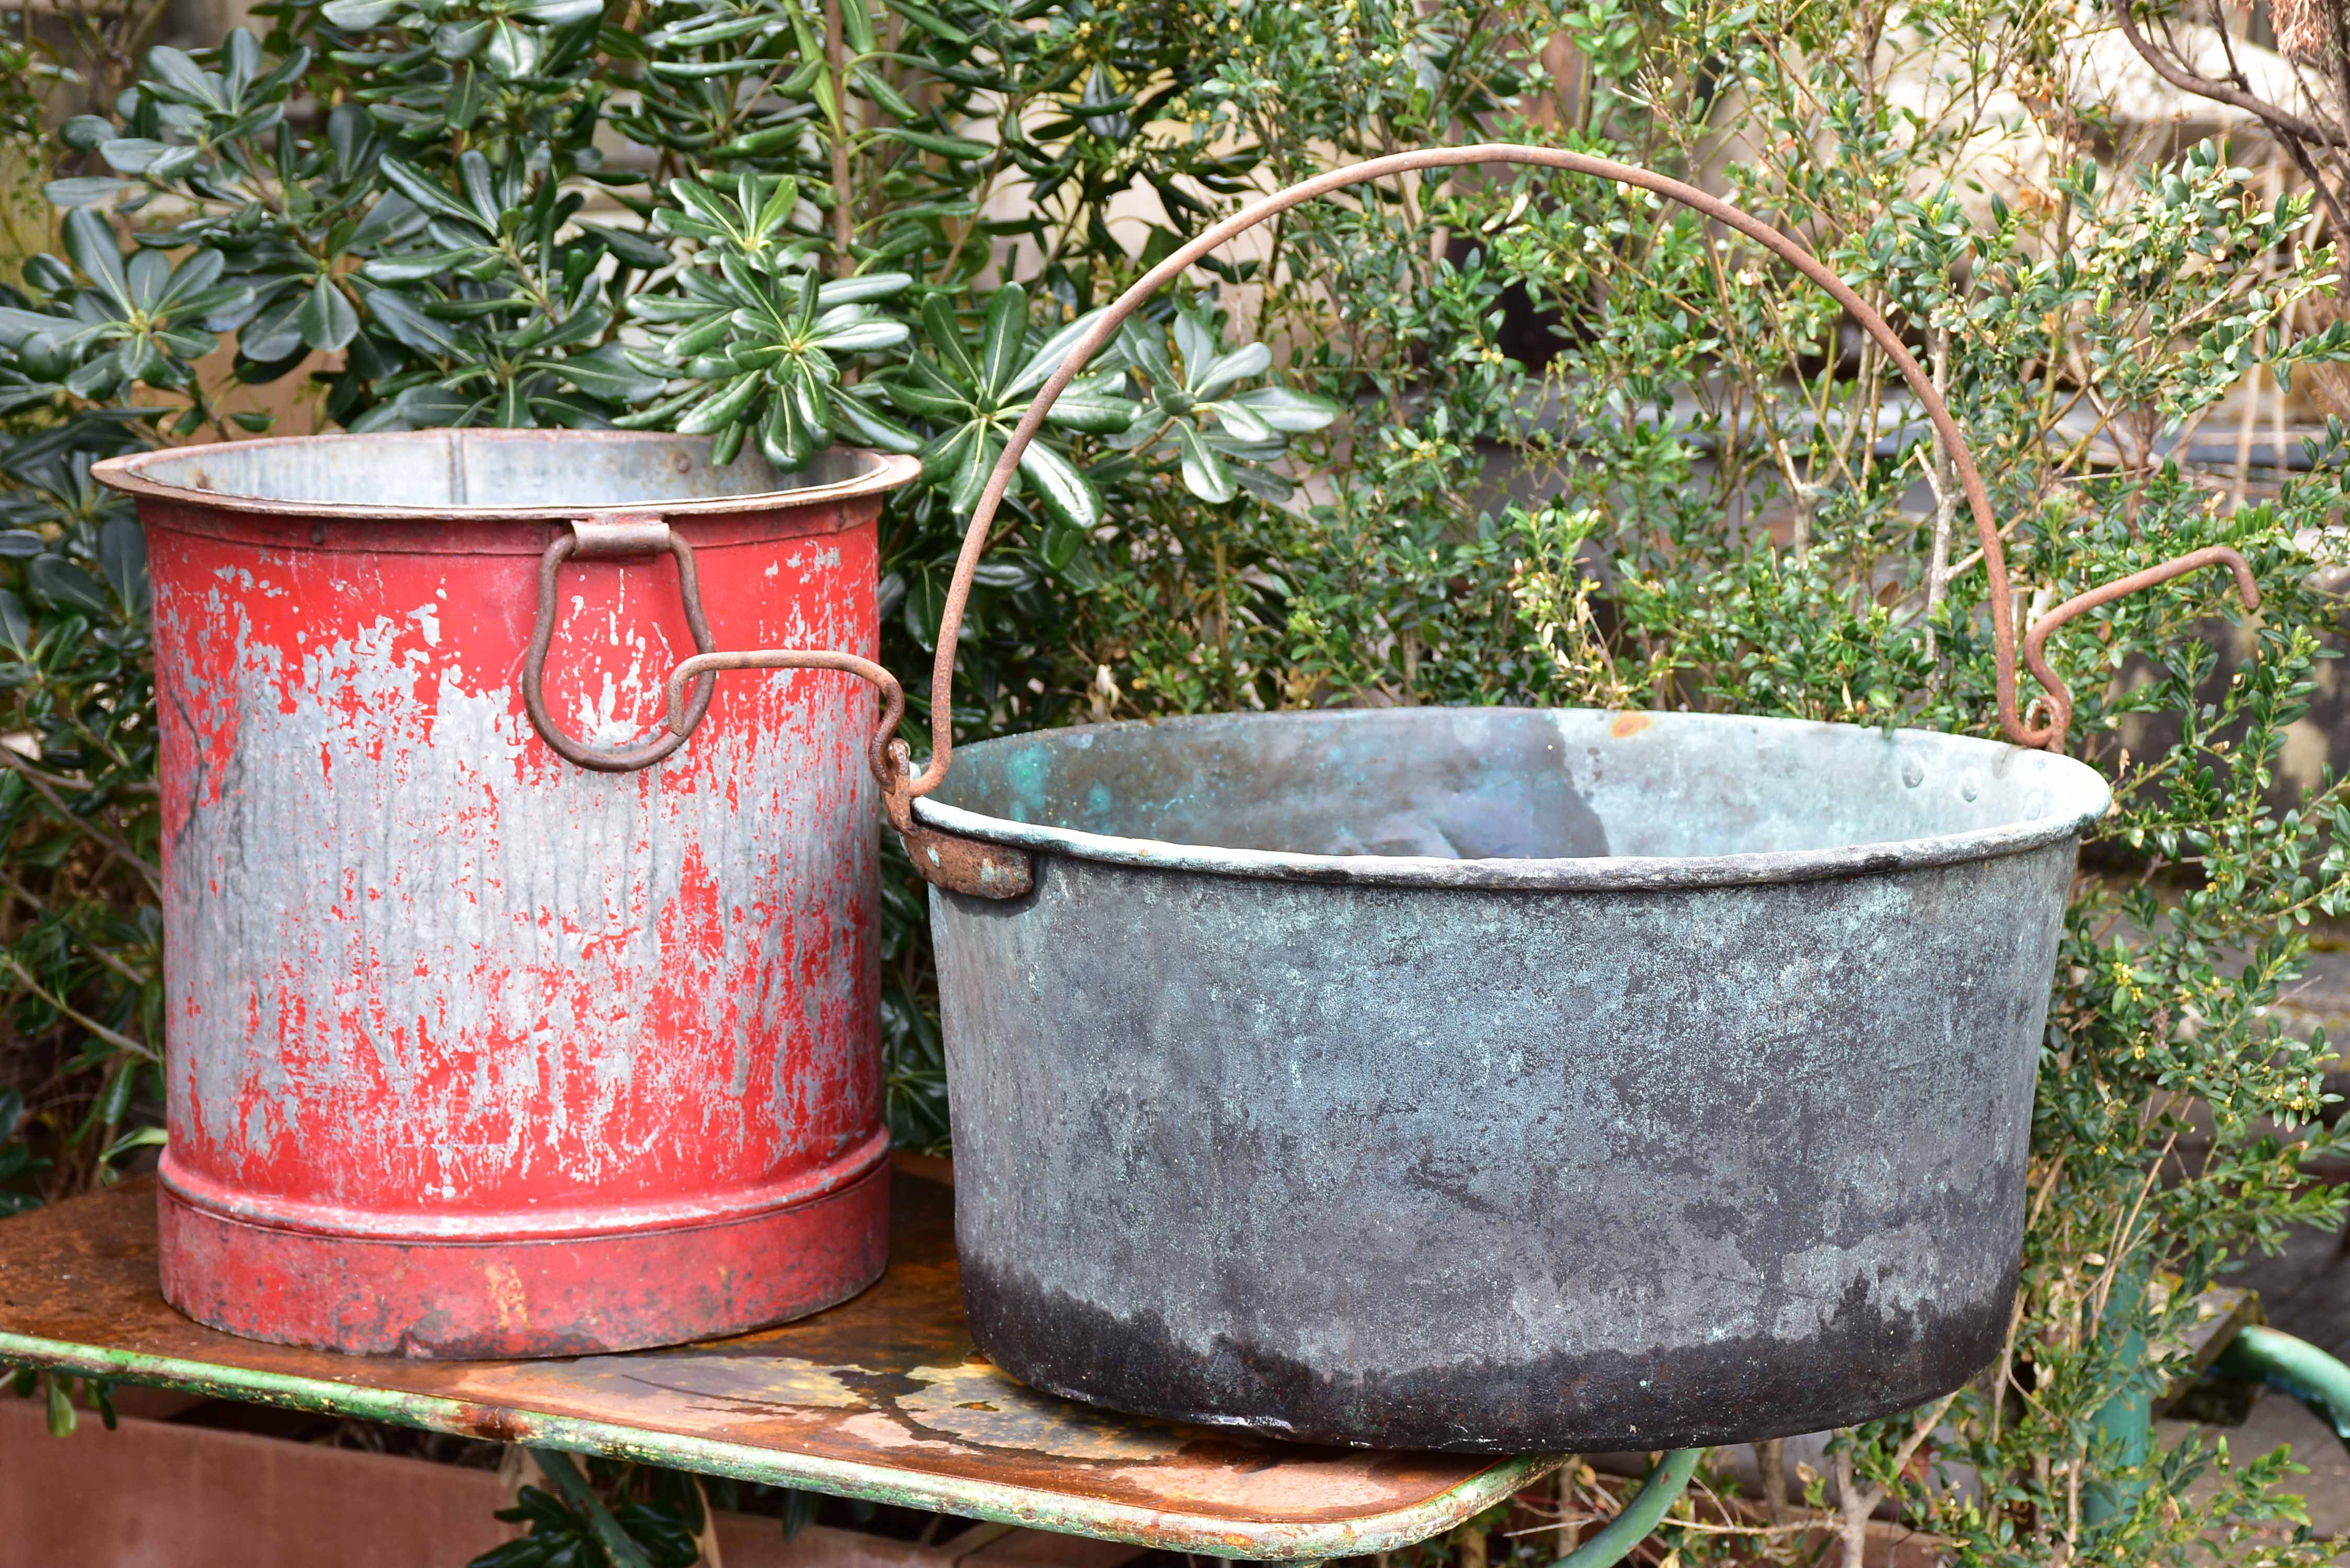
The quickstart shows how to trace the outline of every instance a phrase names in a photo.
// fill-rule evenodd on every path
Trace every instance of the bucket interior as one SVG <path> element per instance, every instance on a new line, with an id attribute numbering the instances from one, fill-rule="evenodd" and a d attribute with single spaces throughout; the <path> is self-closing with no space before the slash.
<path id="1" fill-rule="evenodd" d="M 850 483 L 873 473 L 874 456 L 844 449 L 821 452 L 804 472 L 776 471 L 747 442 L 730 464 L 712 464 L 710 441 L 657 432 L 452 430 L 227 443 L 159 453 L 137 462 L 137 474 L 154 483 L 234 498 L 368 507 L 511 511 L 557 504 L 580 509 L 727 500 Z"/>
<path id="2" fill-rule="evenodd" d="M 1197 717 L 1046 732 L 959 748 L 938 802 L 1006 822 L 1166 844 L 1313 855 L 1491 858 L 1685 857 L 1826 850 L 2055 824 L 2075 828 L 2103 813 L 2106 789 L 2094 771 L 2065 758 L 1974 738 L 1795 721 L 1697 714 L 1626 714 L 1584 711 L 1422 708 Z"/>

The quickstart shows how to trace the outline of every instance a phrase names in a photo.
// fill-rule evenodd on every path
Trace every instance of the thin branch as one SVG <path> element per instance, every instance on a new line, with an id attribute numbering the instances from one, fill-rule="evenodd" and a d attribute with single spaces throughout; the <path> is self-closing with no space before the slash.
<path id="1" fill-rule="evenodd" d="M 71 810 L 41 774 L 41 771 L 35 768 L 11 747 L 0 745 L 0 763 L 11 767 L 66 820 L 111 856 L 134 870 L 160 902 L 162 896 L 159 875 L 126 841 Z"/>
<path id="2" fill-rule="evenodd" d="M 1856 1482 L 1852 1449 L 1848 1444 L 1838 1449 L 1832 1464 L 1837 1487 L 1838 1529 L 1842 1549 L 1839 1562 L 1846 1568 L 1857 1568 L 1865 1563 L 1867 1521 L 1876 1503 L 1874 1498 L 1865 1498 Z"/>
<path id="3" fill-rule="evenodd" d="M 33 993 L 64 1016 L 102 1040 L 138 1055 L 151 1064 L 160 1064 L 161 1056 L 149 1046 L 120 1033 L 82 1013 L 42 985 L 13 954 L 0 953 L 0 959 Z"/>
<path id="4" fill-rule="evenodd" d="M 100 943 L 79 944 L 76 950 L 82 955 L 94 959 L 135 986 L 143 987 L 154 977 L 138 972 Z M 35 909 L 42 908 L 44 902 L 14 877 L 0 870 L 0 886 Z"/>
<path id="5" fill-rule="evenodd" d="M 2157 50 L 2138 27 L 2126 0 L 2114 8 L 2117 23 L 2126 38 L 2152 68 L 2167 81 L 2187 92 L 2251 113 L 2293 140 L 2333 147 L 2350 145 L 2350 139 L 2339 129 L 2314 122 L 2227 84 L 2195 73 Z"/>
<path id="6" fill-rule="evenodd" d="M 1820 1528 L 1820 1521 L 1814 1519 L 1773 1525 L 1752 1525 L 1712 1523 L 1669 1517 L 1660 1521 L 1659 1527 L 1702 1534 L 1772 1537 L 1804 1533 Z"/>
<path id="7" fill-rule="evenodd" d="M 854 188 L 848 155 L 848 109 L 846 44 L 840 0 L 825 0 L 823 11 L 825 67 L 831 96 L 830 179 L 834 206 L 830 216 L 835 273 L 843 278 L 854 273 L 856 264 L 851 254 L 854 228 Z"/>

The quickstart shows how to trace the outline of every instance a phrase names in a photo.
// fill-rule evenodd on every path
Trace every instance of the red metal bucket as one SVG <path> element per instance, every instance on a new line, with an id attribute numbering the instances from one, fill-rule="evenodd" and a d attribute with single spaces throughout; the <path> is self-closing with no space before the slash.
<path id="1" fill-rule="evenodd" d="M 817 669 L 696 689 L 678 734 L 661 729 L 665 680 L 697 646 L 873 650 L 877 516 L 882 493 L 916 472 L 911 460 L 834 451 L 803 476 L 779 476 L 752 457 L 713 467 L 708 442 L 660 434 L 469 431 L 255 441 L 115 459 L 98 476 L 136 496 L 149 541 L 161 727 L 170 1141 L 161 1167 L 162 1292 L 183 1313 L 243 1335 L 351 1351 L 437 1356 L 546 1355 L 630 1348 L 741 1331 L 821 1309 L 862 1289 L 884 1265 L 888 1193 L 878 1054 L 876 788 L 866 763 L 873 700 L 851 676 Z"/>

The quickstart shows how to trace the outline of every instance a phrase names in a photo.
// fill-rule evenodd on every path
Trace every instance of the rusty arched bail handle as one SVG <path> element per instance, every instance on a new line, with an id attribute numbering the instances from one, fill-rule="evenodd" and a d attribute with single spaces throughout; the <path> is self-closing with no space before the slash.
<path id="1" fill-rule="evenodd" d="M 635 772 L 659 762 L 680 747 L 706 712 L 715 689 L 715 675 L 705 675 L 682 712 L 673 697 L 666 731 L 652 740 L 620 747 L 597 746 L 573 739 L 557 725 L 547 707 L 544 691 L 545 664 L 557 620 L 557 577 L 567 560 L 620 558 L 668 552 L 676 563 L 683 608 L 696 649 L 704 657 L 714 652 L 714 641 L 702 607 L 691 546 L 658 514 L 608 514 L 573 519 L 567 531 L 550 543 L 540 560 L 536 611 L 523 668 L 522 685 L 525 711 L 541 739 L 558 754 L 584 770 L 614 774 Z"/>
<path id="2" fill-rule="evenodd" d="M 2230 564 L 2249 609 L 2259 605 L 2247 566 L 2234 551 L 2214 545 L 2070 599 L 2034 628 L 2025 661 L 2048 695 L 2051 722 L 2033 729 L 2016 706 L 2017 645 L 2012 598 L 2000 534 L 1970 448 L 1940 394 L 1886 319 L 1804 246 L 1738 207 L 1691 185 L 1636 166 L 1561 150 L 1504 142 L 1420 150 L 1371 159 L 1301 182 L 1243 208 L 1174 251 L 1115 299 L 1039 388 L 995 464 L 967 527 L 942 613 L 932 677 L 931 756 L 921 774 L 892 783 L 908 796 L 927 795 L 942 783 L 951 763 L 952 681 L 960 631 L 975 570 L 1010 480 L 1055 400 L 1144 302 L 1226 241 L 1305 202 L 1353 184 L 1418 170 L 1491 163 L 1549 167 L 1606 179 L 1660 194 L 1736 230 L 1774 254 L 1835 300 L 1886 353 L 1928 414 L 1965 496 L 1981 543 L 1994 630 L 1997 712 L 2003 733 L 2013 744 L 2062 750 L 2073 706 L 2070 693 L 2039 652 L 2047 632 L 2096 604 L 2205 565 Z"/>
<path id="3" fill-rule="evenodd" d="M 2043 651 L 2048 636 L 2078 615 L 2139 590 L 2206 567 L 2226 566 L 2233 575 L 2241 601 L 2248 610 L 2257 610 L 2262 598 L 2248 564 L 2239 553 L 2223 545 L 2201 548 L 2093 588 L 2064 601 L 2033 624 L 2022 640 L 2022 659 L 2049 694 L 2051 750 L 2061 750 L 2072 716 L 2073 702 L 2069 691 L 2048 665 Z"/>

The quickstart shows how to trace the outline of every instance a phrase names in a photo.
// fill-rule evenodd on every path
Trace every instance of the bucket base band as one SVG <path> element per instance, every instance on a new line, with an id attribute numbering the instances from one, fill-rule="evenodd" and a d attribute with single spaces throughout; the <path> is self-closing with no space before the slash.
<path id="1" fill-rule="evenodd" d="M 803 1206 L 829 1192 L 849 1186 L 891 1158 L 890 1137 L 886 1127 L 877 1127 L 860 1144 L 834 1155 L 819 1166 L 723 1194 L 702 1192 L 651 1201 L 575 1202 L 568 1206 L 538 1206 L 524 1212 L 459 1210 L 430 1213 L 339 1205 L 274 1195 L 257 1195 L 186 1167 L 168 1147 L 158 1165 L 159 1182 L 189 1207 L 254 1226 L 320 1236 L 409 1242 L 481 1242 L 556 1240 L 711 1226 L 759 1218 L 772 1210 Z"/>
<path id="2" fill-rule="evenodd" d="M 161 1284 L 165 1301 L 196 1321 L 247 1338 L 354 1354 L 455 1359 L 543 1357 L 627 1351 L 739 1334 L 806 1315 L 852 1297 L 879 1277 L 886 1262 L 890 1173 L 886 1160 L 848 1184 L 800 1203 L 724 1223 L 538 1241 L 450 1241 L 358 1239 L 253 1225 L 195 1207 L 159 1186 Z"/>

